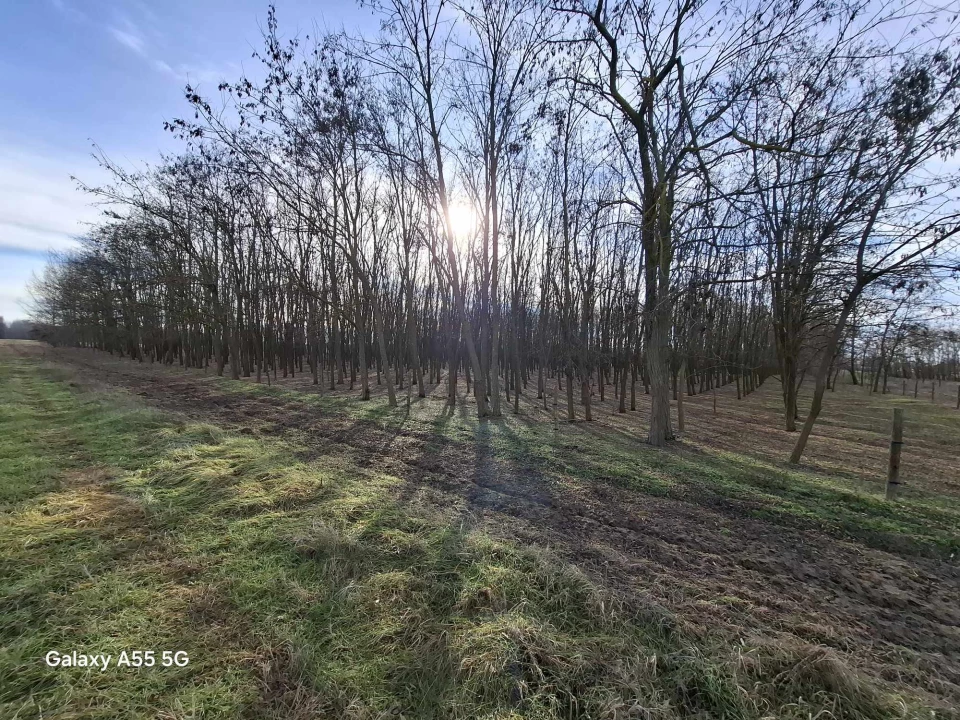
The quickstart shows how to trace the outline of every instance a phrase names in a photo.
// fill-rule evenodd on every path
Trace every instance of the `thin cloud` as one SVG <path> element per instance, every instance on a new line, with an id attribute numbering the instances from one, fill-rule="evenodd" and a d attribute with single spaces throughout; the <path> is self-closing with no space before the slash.
<path id="1" fill-rule="evenodd" d="M 154 60 L 153 65 L 156 70 L 162 73 L 178 79 L 180 78 L 180 76 L 175 69 L 166 62 L 162 60 Z"/>
<path id="2" fill-rule="evenodd" d="M 139 55 L 146 56 L 145 43 L 142 35 L 136 27 L 129 21 L 125 21 L 122 29 L 115 26 L 110 26 L 108 30 L 117 42 Z"/>
<path id="3" fill-rule="evenodd" d="M 28 150 L 18 143 L 0 140 L 0 313 L 8 322 L 27 316 L 30 298 L 27 288 L 33 274 L 41 275 L 51 253 L 78 249 L 77 237 L 84 235 L 91 224 L 102 218 L 101 210 L 91 204 L 91 197 L 80 191 L 70 175 L 78 175 L 91 185 L 105 184 L 110 178 L 88 154 L 76 154 L 63 148 L 44 146 Z"/>
<path id="4" fill-rule="evenodd" d="M 21 257 L 36 258 L 45 260 L 50 257 L 52 251 L 45 249 L 27 248 L 11 244 L 7 244 L 0 242 L 0 255 L 5 256 L 16 256 Z"/>
<path id="5" fill-rule="evenodd" d="M 77 8 L 63 0 L 51 0 L 51 4 L 58 12 L 72 20 L 81 21 L 87 21 L 87 18 L 85 14 Z"/>
<path id="6" fill-rule="evenodd" d="M 154 46 L 158 44 L 162 46 L 163 42 L 148 43 L 139 26 L 138 26 L 125 17 L 120 24 L 109 26 L 107 29 L 116 41 L 146 60 L 154 70 L 181 83 L 200 84 L 217 84 L 226 77 L 238 74 L 241 66 L 232 62 L 224 66 L 202 65 L 183 63 L 172 64 L 156 56 Z"/>
<path id="7" fill-rule="evenodd" d="M 94 222 L 100 218 L 100 210 L 91 205 L 91 198 L 78 190 L 75 182 L 70 179 L 71 173 L 77 173 L 94 184 L 104 179 L 103 171 L 93 165 L 90 158 L 83 156 L 66 156 L 62 153 L 31 154 L 13 146 L 0 144 L 0 246 L 22 248 L 44 252 L 51 250 L 65 250 L 76 246 L 75 237 L 83 232 L 86 223 Z"/>
<path id="8" fill-rule="evenodd" d="M 234 63 L 229 63 L 227 67 L 223 68 L 208 66 L 203 67 L 199 66 L 181 65 L 178 69 L 181 76 L 185 79 L 193 83 L 208 83 L 212 84 L 221 82 L 230 75 L 236 75 L 240 67 Z"/>
<path id="9" fill-rule="evenodd" d="M 217 84 L 226 78 L 235 77 L 242 71 L 237 63 L 229 63 L 222 67 L 181 64 L 174 66 L 160 59 L 156 59 L 152 61 L 153 68 L 163 74 L 175 79 L 179 82 L 185 82 L 192 85 Z"/>

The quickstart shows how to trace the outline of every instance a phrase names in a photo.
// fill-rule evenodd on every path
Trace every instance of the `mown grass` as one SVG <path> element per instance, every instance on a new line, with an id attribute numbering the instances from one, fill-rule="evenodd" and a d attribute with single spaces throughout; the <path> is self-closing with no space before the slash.
<path id="1" fill-rule="evenodd" d="M 281 441 L 231 433 L 146 410 L 124 394 L 88 391 L 72 385 L 68 376 L 30 360 L 0 357 L 0 583 L 0 717 L 88 718 L 682 718 L 871 718 L 930 717 L 891 686 L 862 677 L 826 648 L 756 638 L 729 645 L 728 638 L 691 634 L 680 619 L 655 606 L 619 602 L 573 567 L 542 551 L 496 541 L 449 513 L 398 504 L 401 480 L 334 455 L 298 463 L 294 448 Z M 188 667 L 92 671 L 46 667 L 41 658 L 51 649 L 117 655 L 123 650 L 184 650 L 191 657 Z M 522 433 L 487 440 L 524 461 L 541 457 Z M 669 487 L 673 459 L 652 471 Z"/>
<path id="2" fill-rule="evenodd" d="M 586 483 L 607 482 L 650 495 L 669 497 L 717 506 L 729 506 L 731 510 L 860 541 L 869 546 L 901 553 L 948 557 L 960 551 L 960 502 L 955 498 L 913 491 L 893 503 L 851 480 L 773 464 L 765 460 L 706 447 L 680 446 L 667 451 L 655 449 L 608 428 L 592 428 L 584 424 L 522 422 L 514 418 L 483 424 L 465 412 L 434 418 L 431 426 L 438 437 L 456 441 L 470 440 L 485 442 L 492 453 L 510 460 L 516 468 L 535 469 L 538 474 L 558 478 L 572 478 Z"/>
<path id="3" fill-rule="evenodd" d="M 482 423 L 465 407 L 437 412 L 437 404 L 416 403 L 409 413 L 402 408 L 391 410 L 381 396 L 363 404 L 345 396 L 316 395 L 276 386 L 223 383 L 224 392 L 264 394 L 373 423 L 392 431 L 404 428 L 434 435 L 439 453 L 443 442 L 470 443 L 510 463 L 515 470 L 562 483 L 570 479 L 588 483 L 607 482 L 651 495 L 670 497 L 721 506 L 735 504 L 736 511 L 794 526 L 816 530 L 892 552 L 948 558 L 960 552 L 960 502 L 955 498 L 909 486 L 896 504 L 884 500 L 882 482 L 875 489 L 841 473 L 826 475 L 810 470 L 688 442 L 667 452 L 646 446 L 638 437 L 600 425 L 553 423 L 505 414 L 503 418 Z M 935 404 L 892 395 L 870 395 L 861 401 L 867 416 L 843 420 L 843 425 L 872 429 L 888 413 L 890 404 L 908 406 L 913 435 L 943 443 L 960 437 L 960 415 Z M 825 423 L 838 422 L 827 416 Z"/>

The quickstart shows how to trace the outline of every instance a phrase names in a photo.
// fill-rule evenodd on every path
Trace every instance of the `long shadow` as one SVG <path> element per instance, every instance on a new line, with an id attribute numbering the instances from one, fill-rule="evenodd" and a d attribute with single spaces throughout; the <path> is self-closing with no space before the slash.
<path id="1" fill-rule="evenodd" d="M 435 529 L 425 538 L 403 503 L 383 498 L 371 516 L 365 519 L 354 550 L 344 555 L 342 539 L 324 532 L 312 543 L 301 542 L 293 555 L 293 572 L 303 586 L 316 591 L 322 596 L 298 621 L 298 648 L 317 666 L 305 668 L 309 676 L 318 677 L 317 668 L 339 667 L 347 675 L 355 668 L 385 663 L 390 669 L 379 678 L 394 707 L 384 708 L 388 716 L 442 718 L 447 699 L 456 688 L 459 665 L 447 630 L 456 623 L 474 551 L 466 545 L 467 532 L 453 523 Z M 416 536 L 422 541 L 388 553 L 382 545 L 383 538 Z M 278 564 L 290 565 L 290 549 L 277 546 Z M 370 605 L 370 612 L 358 612 L 358 606 Z M 391 614 L 392 603 L 398 603 L 396 618 Z M 334 708 L 346 714 L 347 706 Z M 310 690 L 322 692 L 324 688 L 316 686 Z M 401 613 L 405 621 L 396 623 Z"/>
<path id="2" fill-rule="evenodd" d="M 423 455 L 459 456 L 463 442 L 474 442 L 472 467 L 454 466 L 466 479 L 496 487 L 501 494 L 530 497 L 535 503 L 545 491 L 544 467 L 553 475 L 571 475 L 587 483 L 610 483 L 652 495 L 665 495 L 705 505 L 729 515 L 750 514 L 792 525 L 817 526 L 817 514 L 831 520 L 827 531 L 858 534 L 858 523 L 879 525 L 886 520 L 910 527 L 911 534 L 927 535 L 923 523 L 931 523 L 935 534 L 944 535 L 952 518 L 937 512 L 898 512 L 898 518 L 847 488 L 807 487 L 814 479 L 799 481 L 774 463 L 739 460 L 689 447 L 655 450 L 644 445 L 639 435 L 607 423 L 545 423 L 523 415 L 517 418 L 530 436 L 521 438 L 511 426 L 515 419 L 478 422 L 469 418 L 467 398 L 461 394 L 456 408 L 445 408 L 423 432 L 416 426 L 422 421 L 409 417 L 402 409 L 390 408 L 381 392 L 368 405 L 340 395 L 319 397 L 294 388 L 260 386 L 213 377 L 200 388 L 181 388 L 206 407 L 207 418 L 216 423 L 235 421 L 241 430 L 262 414 L 268 414 L 265 434 L 296 437 L 310 448 L 301 457 L 341 453 L 347 447 L 359 465 L 369 467 L 381 461 L 395 470 L 398 459 L 388 459 L 397 437 L 409 433 L 422 440 L 419 456 L 399 460 L 402 477 L 423 472 Z M 869 529 L 859 533 L 871 544 L 886 544 L 892 534 Z M 463 439 L 452 436 L 456 415 L 464 435 Z M 819 506 L 811 520 L 806 506 Z M 581 442 L 585 434 L 598 442 Z M 185 376 L 185 386 L 197 382 Z M 524 395 L 524 405 L 533 402 Z"/>

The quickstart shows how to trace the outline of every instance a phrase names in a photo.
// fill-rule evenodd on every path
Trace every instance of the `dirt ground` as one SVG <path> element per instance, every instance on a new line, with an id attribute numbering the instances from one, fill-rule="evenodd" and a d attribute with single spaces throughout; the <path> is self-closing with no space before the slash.
<path id="1" fill-rule="evenodd" d="M 74 370 L 78 381 L 128 389 L 152 405 L 227 428 L 289 438 L 307 453 L 346 454 L 363 466 L 377 467 L 402 479 L 396 500 L 413 505 L 429 504 L 499 536 L 550 547 L 619 593 L 629 605 L 632 599 L 658 603 L 673 612 L 691 631 L 718 633 L 732 644 L 752 637 L 829 646 L 848 663 L 880 678 L 908 686 L 935 706 L 960 708 L 960 567 L 956 559 L 931 559 L 881 551 L 811 530 L 798 529 L 747 515 L 735 501 L 724 503 L 657 497 L 598 483 L 557 484 L 534 467 L 500 456 L 481 436 L 467 442 L 427 433 L 418 423 L 396 429 L 340 411 L 319 412 L 308 396 L 317 392 L 307 373 L 276 384 L 302 390 L 304 396 L 227 392 L 210 372 L 135 363 L 88 351 L 6 343 L 18 353 L 43 354 L 46 360 Z M 886 399 L 846 385 L 828 397 L 824 421 L 811 442 L 808 466 L 818 471 L 838 473 L 866 484 L 882 483 L 888 430 Z M 687 427 L 679 453 L 706 447 L 777 461 L 787 454 L 795 437 L 779 429 L 777 382 L 773 380 L 752 396 L 739 402 L 730 387 L 718 392 L 718 414 L 713 416 L 711 394 L 686 399 Z M 911 438 L 908 418 L 908 447 L 916 448 L 904 473 L 906 483 L 945 495 L 960 496 L 959 442 L 946 431 Z M 598 420 L 584 433 L 614 431 L 642 439 L 646 403 L 642 394 L 639 413 L 616 415 L 611 386 L 595 410 Z M 415 412 L 435 417 L 445 412 L 444 386 L 428 386 L 428 398 L 414 401 Z M 521 408 L 525 421 L 552 422 L 552 409 L 544 411 L 536 399 L 525 395 Z M 945 385 L 937 390 L 945 407 L 958 389 Z M 466 401 L 455 412 L 472 413 Z M 356 395 L 341 388 L 336 395 Z"/>

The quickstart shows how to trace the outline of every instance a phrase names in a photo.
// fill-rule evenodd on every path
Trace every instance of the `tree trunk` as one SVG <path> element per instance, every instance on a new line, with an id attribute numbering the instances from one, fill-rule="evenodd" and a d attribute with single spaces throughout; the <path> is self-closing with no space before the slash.
<path id="1" fill-rule="evenodd" d="M 670 373 L 668 361 L 669 333 L 671 320 L 665 300 L 653 308 L 649 322 L 649 332 L 646 350 L 647 368 L 650 383 L 651 405 L 650 423 L 648 441 L 651 445 L 662 447 L 673 438 L 670 412 L 671 408 L 670 395 Z"/>
<path id="2" fill-rule="evenodd" d="M 815 387 L 813 400 L 805 423 L 790 458 L 790 464 L 799 464 L 811 433 L 822 407 L 823 396 L 826 389 L 826 378 L 832 364 L 832 361 L 845 329 L 847 320 L 863 288 L 857 287 L 848 298 L 838 319 L 837 324 L 823 353 L 815 378 Z"/>

